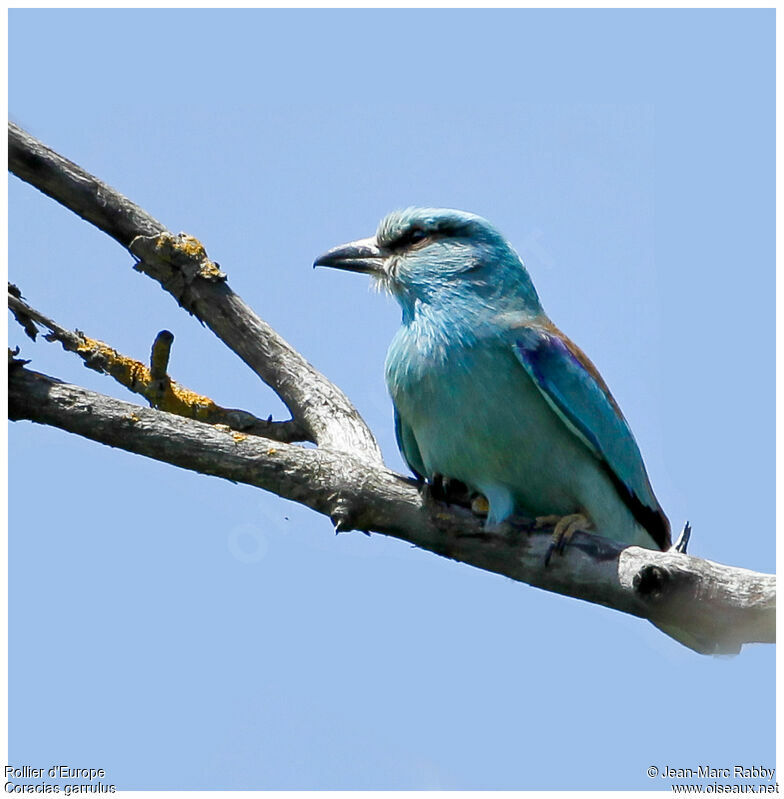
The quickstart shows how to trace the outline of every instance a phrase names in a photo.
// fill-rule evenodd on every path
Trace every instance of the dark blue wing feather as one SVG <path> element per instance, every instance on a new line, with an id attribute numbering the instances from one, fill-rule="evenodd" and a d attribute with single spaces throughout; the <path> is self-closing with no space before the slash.
<path id="1" fill-rule="evenodd" d="M 638 521 L 664 550 L 670 545 L 669 523 L 654 494 L 637 444 L 626 421 L 612 396 L 593 365 L 581 351 L 548 321 L 546 326 L 519 326 L 510 331 L 515 354 L 546 400 L 568 428 L 577 435 L 602 463 L 620 495 Z"/>
<path id="2" fill-rule="evenodd" d="M 394 416 L 396 440 L 400 451 L 409 467 L 419 479 L 424 481 L 426 472 L 418 446 L 412 430 L 402 419 L 396 407 L 395 409 Z"/>

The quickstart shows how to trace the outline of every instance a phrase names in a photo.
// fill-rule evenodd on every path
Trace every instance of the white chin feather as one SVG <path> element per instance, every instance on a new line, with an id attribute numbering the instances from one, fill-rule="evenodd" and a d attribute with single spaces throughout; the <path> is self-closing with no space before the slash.
<path id="1" fill-rule="evenodd" d="M 386 271 L 372 273 L 371 287 L 374 292 L 381 293 L 394 294 L 394 290 L 392 285 L 392 281 Z"/>

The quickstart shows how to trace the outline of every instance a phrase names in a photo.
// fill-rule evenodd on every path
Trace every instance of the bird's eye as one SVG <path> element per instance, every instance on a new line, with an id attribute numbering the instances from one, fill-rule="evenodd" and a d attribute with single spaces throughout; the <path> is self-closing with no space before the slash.
<path id="1" fill-rule="evenodd" d="M 424 241 L 428 236 L 422 228 L 415 227 L 408 231 L 403 238 L 402 244 L 406 247 L 409 247 L 413 244 L 419 244 L 420 241 Z"/>
<path id="2" fill-rule="evenodd" d="M 403 250 L 424 241 L 429 238 L 429 234 L 421 228 L 417 227 L 411 227 L 400 234 L 391 242 L 387 246 L 393 250 Z"/>

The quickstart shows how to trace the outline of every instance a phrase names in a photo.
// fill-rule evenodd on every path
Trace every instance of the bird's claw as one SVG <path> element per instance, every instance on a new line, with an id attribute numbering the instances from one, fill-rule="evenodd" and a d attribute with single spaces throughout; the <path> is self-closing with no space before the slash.
<path id="1" fill-rule="evenodd" d="M 542 526 L 554 518 L 558 519 L 545 556 L 544 563 L 547 567 L 554 552 L 562 555 L 573 534 L 579 530 L 587 531 L 592 526 L 590 520 L 583 514 L 577 513 L 559 517 L 539 517 L 535 520 L 537 525 Z"/>
<path id="2" fill-rule="evenodd" d="M 672 547 L 671 550 L 682 554 L 686 553 L 691 534 L 691 524 L 687 521 L 678 539 Z"/>
<path id="3" fill-rule="evenodd" d="M 539 529 L 552 526 L 557 525 L 563 517 L 555 514 L 551 514 L 549 515 L 539 516 L 534 519 L 533 525 L 533 529 Z"/>
<path id="4" fill-rule="evenodd" d="M 460 481 L 445 476 L 440 474 L 435 474 L 430 481 L 422 484 L 421 491 L 424 497 L 439 502 L 449 505 L 471 506 L 469 490 L 466 485 Z"/>

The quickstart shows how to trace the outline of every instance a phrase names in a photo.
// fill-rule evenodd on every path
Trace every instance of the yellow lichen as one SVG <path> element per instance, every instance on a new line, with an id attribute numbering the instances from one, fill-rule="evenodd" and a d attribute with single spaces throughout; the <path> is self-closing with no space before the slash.
<path id="1" fill-rule="evenodd" d="M 192 391 L 171 381 L 160 399 L 156 404 L 160 409 L 173 413 L 202 421 L 208 421 L 213 414 L 218 410 L 218 406 L 209 398 Z"/>
<path id="2" fill-rule="evenodd" d="M 174 246 L 189 256 L 194 257 L 206 258 L 206 250 L 199 240 L 194 237 L 182 232 L 174 242 Z"/>
<path id="3" fill-rule="evenodd" d="M 172 263 L 180 263 L 181 267 L 182 256 L 189 260 L 198 264 L 198 277 L 214 281 L 225 279 L 225 275 L 214 262 L 207 257 L 206 250 L 199 240 L 192 236 L 181 232 L 178 237 L 166 232 L 156 236 L 154 247 L 164 258 Z M 175 256 L 180 255 L 179 261 Z"/>
<path id="4" fill-rule="evenodd" d="M 159 251 L 173 248 L 173 236 L 167 232 L 163 232 L 154 238 L 154 248 Z"/>
<path id="5" fill-rule="evenodd" d="M 161 381 L 154 381 L 148 367 L 139 361 L 122 355 L 101 341 L 82 336 L 81 342 L 77 347 L 77 353 L 90 360 L 99 360 L 101 368 L 125 386 L 143 395 L 158 408 L 174 414 L 207 422 L 219 408 L 210 398 L 189 390 L 166 378 L 161 391 Z"/>
<path id="6" fill-rule="evenodd" d="M 199 274 L 202 278 L 209 279 L 224 279 L 225 275 L 217 266 L 213 261 L 206 259 L 205 260 L 200 267 Z"/>
<path id="7" fill-rule="evenodd" d="M 76 351 L 90 366 L 106 373 L 131 390 L 143 396 L 156 408 L 176 415 L 209 423 L 216 419 L 226 418 L 226 411 L 219 406 L 210 398 L 188 389 L 165 376 L 159 380 L 153 378 L 150 370 L 144 363 L 122 355 L 101 341 L 90 338 L 82 334 L 76 347 Z M 231 426 L 224 424 L 213 424 L 218 429 L 228 432 L 233 432 Z M 243 434 L 235 433 L 235 441 L 241 441 L 247 437 Z M 131 416 L 132 421 L 140 421 L 139 417 Z"/>
<path id="8" fill-rule="evenodd" d="M 244 441 L 247 437 L 247 435 L 241 433 L 235 432 L 232 435 L 233 439 L 237 442 L 239 442 Z"/>
<path id="9" fill-rule="evenodd" d="M 146 384 L 151 380 L 149 369 L 142 363 L 134 359 L 122 355 L 101 341 L 92 339 L 82 334 L 80 343 L 75 349 L 81 356 L 104 361 L 101 365 L 103 370 L 107 372 L 126 387 L 133 388 L 138 384 Z"/>

